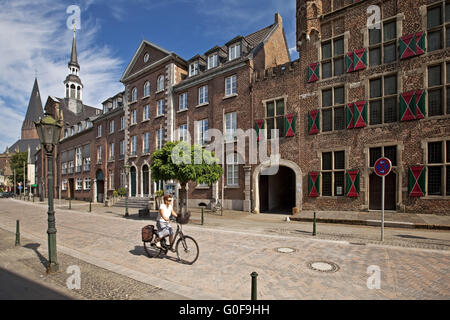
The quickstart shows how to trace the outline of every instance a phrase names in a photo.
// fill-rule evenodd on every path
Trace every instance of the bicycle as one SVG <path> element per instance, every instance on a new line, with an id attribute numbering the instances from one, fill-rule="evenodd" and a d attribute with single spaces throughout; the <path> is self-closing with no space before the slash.
<path id="1" fill-rule="evenodd" d="M 214 214 L 215 213 L 219 211 L 221 211 L 222 207 L 222 205 L 219 199 L 215 204 L 212 200 L 211 205 L 211 210 Z"/>
<path id="2" fill-rule="evenodd" d="M 177 254 L 178 261 L 182 262 L 182 263 L 191 265 L 197 261 L 199 254 L 199 247 L 195 239 L 190 236 L 184 235 L 182 228 L 182 224 L 186 224 L 188 221 L 184 222 L 177 218 L 177 229 L 174 238 L 172 246 L 168 245 L 165 238 L 161 240 L 161 248 L 156 256 L 157 257 L 162 258 L 167 255 L 168 251 L 172 249 L 172 248 L 175 243 L 175 251 Z M 155 231 L 149 241 L 143 241 L 144 245 L 144 249 L 149 257 L 153 257 L 150 248 L 158 249 L 152 242 L 157 236 Z M 157 229 L 153 226 L 153 230 Z"/>

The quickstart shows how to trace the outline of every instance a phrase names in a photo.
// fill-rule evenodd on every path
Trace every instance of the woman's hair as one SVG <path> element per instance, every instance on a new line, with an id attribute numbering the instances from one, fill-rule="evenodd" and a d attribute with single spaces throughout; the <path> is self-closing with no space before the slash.
<path id="1" fill-rule="evenodd" d="M 165 203 L 165 201 L 167 201 L 173 197 L 170 195 L 165 195 L 163 199 Z"/>

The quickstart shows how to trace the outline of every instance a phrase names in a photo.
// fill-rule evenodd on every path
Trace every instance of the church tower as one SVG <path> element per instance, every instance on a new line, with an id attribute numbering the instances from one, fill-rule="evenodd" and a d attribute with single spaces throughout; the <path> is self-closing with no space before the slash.
<path id="1" fill-rule="evenodd" d="M 43 117 L 43 111 L 39 88 L 37 79 L 36 77 L 30 98 L 26 115 L 22 125 L 21 136 L 21 140 L 34 139 L 39 139 L 34 123 L 34 122 L 39 120 L 40 117 Z"/>
<path id="2" fill-rule="evenodd" d="M 68 65 L 69 73 L 64 82 L 65 86 L 65 104 L 71 112 L 77 114 L 83 111 L 82 97 L 82 93 L 83 85 L 79 76 L 80 66 L 78 62 L 77 54 L 76 41 L 76 30 L 74 27 L 74 33 L 73 37 L 71 57 L 70 61 Z"/>

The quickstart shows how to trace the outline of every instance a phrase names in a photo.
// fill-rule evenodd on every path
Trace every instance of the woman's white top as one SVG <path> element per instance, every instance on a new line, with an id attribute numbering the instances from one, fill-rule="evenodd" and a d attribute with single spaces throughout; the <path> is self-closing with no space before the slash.
<path id="1" fill-rule="evenodd" d="M 165 221 L 161 215 L 161 209 L 162 211 L 162 216 L 163 214 L 164 218 L 169 219 L 171 215 L 172 211 L 172 205 L 169 204 L 168 208 L 164 203 L 160 205 L 160 210 L 158 214 L 157 219 L 158 220 L 161 222 L 167 222 L 166 219 Z"/>

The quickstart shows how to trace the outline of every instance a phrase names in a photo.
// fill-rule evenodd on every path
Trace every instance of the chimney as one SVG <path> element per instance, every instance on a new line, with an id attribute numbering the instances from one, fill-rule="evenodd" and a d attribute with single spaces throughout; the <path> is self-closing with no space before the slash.
<path id="1" fill-rule="evenodd" d="M 275 16 L 275 24 L 279 24 L 281 27 L 283 24 L 283 20 L 280 14 L 278 13 L 276 13 Z"/>

